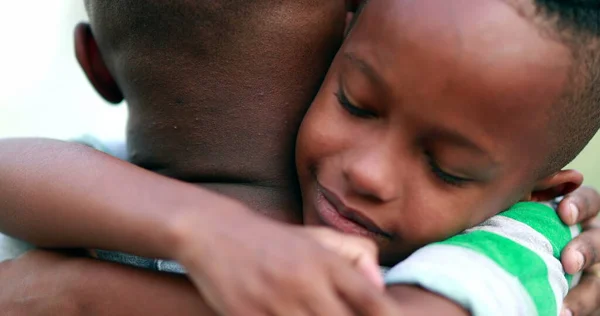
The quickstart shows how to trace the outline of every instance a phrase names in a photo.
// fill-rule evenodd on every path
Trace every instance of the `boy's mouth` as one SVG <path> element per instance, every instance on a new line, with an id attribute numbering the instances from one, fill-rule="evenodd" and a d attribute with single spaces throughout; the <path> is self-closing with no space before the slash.
<path id="1" fill-rule="evenodd" d="M 370 219 L 364 215 L 357 211 L 349 208 L 333 193 L 323 187 L 317 182 L 316 210 L 321 221 L 326 225 L 345 233 L 358 235 L 377 240 L 384 240 L 388 241 L 392 238 L 392 234 L 385 232 Z"/>

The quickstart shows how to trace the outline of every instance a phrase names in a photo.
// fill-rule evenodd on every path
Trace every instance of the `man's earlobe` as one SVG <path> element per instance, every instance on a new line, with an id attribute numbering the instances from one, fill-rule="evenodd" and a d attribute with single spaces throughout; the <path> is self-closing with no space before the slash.
<path id="1" fill-rule="evenodd" d="M 537 182 L 536 186 L 529 196 L 528 200 L 533 201 L 548 201 L 560 196 L 563 196 L 574 191 L 582 185 L 583 181 L 583 176 L 580 172 L 573 170 L 562 170 Z"/>
<path id="2" fill-rule="evenodd" d="M 122 102 L 124 98 L 122 93 L 112 75 L 106 66 L 92 32 L 89 24 L 85 23 L 79 23 L 75 29 L 75 49 L 76 57 L 82 69 L 90 82 L 99 94 L 108 102 L 115 104 Z"/>

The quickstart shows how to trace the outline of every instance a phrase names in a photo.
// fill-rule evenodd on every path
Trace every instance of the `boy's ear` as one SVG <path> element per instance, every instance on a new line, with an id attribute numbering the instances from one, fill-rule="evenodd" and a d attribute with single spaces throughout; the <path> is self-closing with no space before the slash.
<path id="1" fill-rule="evenodd" d="M 566 195 L 574 191 L 582 185 L 583 181 L 583 176 L 580 172 L 573 170 L 562 170 L 555 174 L 538 181 L 533 191 L 527 199 L 530 201 L 549 201 L 557 197 Z"/>
<path id="2" fill-rule="evenodd" d="M 124 98 L 122 93 L 116 82 L 106 66 L 103 60 L 89 24 L 85 23 L 81 23 L 76 26 L 75 33 L 75 49 L 76 57 L 81 67 L 89 80 L 99 94 L 108 102 L 115 104 L 122 102 Z"/>
<path id="3" fill-rule="evenodd" d="M 350 28 L 353 21 L 354 15 L 356 13 L 350 11 L 346 13 L 346 22 L 344 32 L 344 36 L 347 36 L 349 31 L 350 31 Z"/>

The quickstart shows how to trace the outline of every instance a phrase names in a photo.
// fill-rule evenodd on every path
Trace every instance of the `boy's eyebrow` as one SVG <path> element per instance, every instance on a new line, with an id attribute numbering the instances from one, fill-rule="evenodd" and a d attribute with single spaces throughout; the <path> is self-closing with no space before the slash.
<path id="1" fill-rule="evenodd" d="M 376 82 L 381 83 L 383 82 L 381 76 L 374 70 L 372 66 L 362 59 L 361 59 L 352 53 L 348 52 L 345 52 L 344 55 L 345 58 L 356 66 L 359 70 L 373 81 Z"/>

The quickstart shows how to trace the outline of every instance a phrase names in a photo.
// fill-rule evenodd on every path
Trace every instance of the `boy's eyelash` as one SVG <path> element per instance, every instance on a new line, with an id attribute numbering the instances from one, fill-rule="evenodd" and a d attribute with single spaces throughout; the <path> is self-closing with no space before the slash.
<path id="1" fill-rule="evenodd" d="M 432 172 L 437 178 L 445 183 L 453 186 L 460 187 L 465 184 L 472 181 L 472 180 L 452 175 L 442 170 L 439 166 L 435 161 L 430 153 L 426 153 L 427 160 L 430 168 Z"/>
<path id="2" fill-rule="evenodd" d="M 341 106 L 349 113 L 354 116 L 360 117 L 363 118 L 375 118 L 376 114 L 374 112 L 360 108 L 354 105 L 350 102 L 341 88 L 340 88 L 338 92 L 336 93 L 335 94 Z"/>

